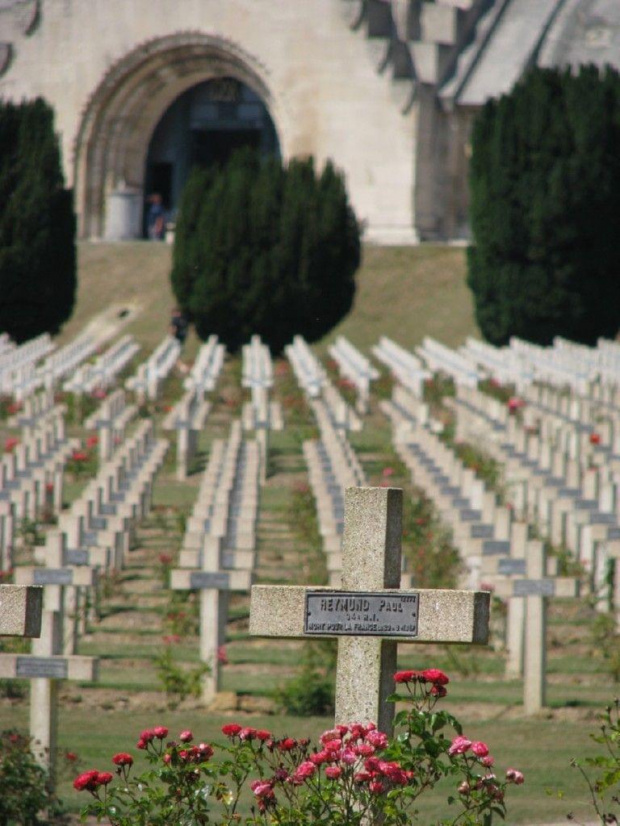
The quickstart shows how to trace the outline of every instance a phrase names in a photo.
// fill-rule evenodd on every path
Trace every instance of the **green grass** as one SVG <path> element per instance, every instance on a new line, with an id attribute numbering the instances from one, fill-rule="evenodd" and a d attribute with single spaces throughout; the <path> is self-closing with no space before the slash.
<path id="1" fill-rule="evenodd" d="M 588 815 L 586 788 L 575 770 L 568 768 L 571 754 L 583 757 L 596 753 L 588 736 L 594 723 L 559 719 L 521 720 L 494 719 L 490 720 L 468 719 L 466 715 L 459 715 L 465 725 L 465 731 L 489 743 L 498 768 L 518 767 L 526 770 L 526 784 L 510 794 L 508 824 L 562 822 L 569 811 Z M 111 767 L 110 758 L 115 752 L 127 750 L 136 754 L 134 746 L 141 730 L 156 725 L 168 725 L 172 734 L 189 727 L 201 741 L 221 741 L 220 727 L 223 723 L 238 720 L 245 724 L 268 729 L 279 735 L 316 737 L 322 730 L 331 726 L 331 720 L 326 718 L 295 719 L 286 717 L 208 714 L 198 710 L 164 711 L 160 705 L 149 710 L 105 711 L 105 726 L 98 725 L 99 715 L 84 705 L 77 703 L 60 711 L 60 750 L 78 752 L 82 769 L 96 767 L 104 771 Z M 421 823 L 430 822 L 425 819 L 446 814 L 446 793 L 437 792 L 421 801 Z M 15 725 L 27 726 L 27 706 L 22 705 L 11 708 L 0 707 L 0 729 Z M 59 788 L 61 796 L 74 811 L 85 801 L 69 787 L 72 775 L 66 774 Z"/>
<path id="2" fill-rule="evenodd" d="M 414 347 L 426 335 L 434 336 L 449 345 L 459 344 L 469 335 L 477 335 L 471 295 L 465 284 L 465 250 L 455 247 L 424 245 L 416 247 L 365 247 L 363 262 L 357 276 L 357 292 L 353 309 L 346 319 L 324 340 L 323 346 L 339 334 L 349 337 L 354 344 L 366 350 L 384 334 L 406 347 Z M 103 243 L 81 242 L 79 246 L 79 286 L 75 312 L 59 338 L 63 342 L 75 335 L 93 316 L 112 304 L 137 309 L 138 315 L 125 327 L 145 348 L 140 357 L 156 346 L 166 332 L 174 299 L 170 288 L 171 246 L 146 242 Z M 185 348 L 186 357 L 192 358 L 199 343 L 191 333 Z"/>

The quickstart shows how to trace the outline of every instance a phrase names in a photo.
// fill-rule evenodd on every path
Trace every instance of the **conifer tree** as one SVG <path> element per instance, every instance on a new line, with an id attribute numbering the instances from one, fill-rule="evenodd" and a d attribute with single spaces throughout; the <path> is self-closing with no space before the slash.
<path id="1" fill-rule="evenodd" d="M 548 345 L 556 335 L 591 344 L 600 336 L 614 337 L 620 326 L 620 246 L 617 242 L 620 201 L 620 74 L 588 65 L 575 74 L 568 70 L 534 69 L 509 94 L 486 104 L 475 123 L 472 136 L 471 189 L 471 222 L 474 241 L 469 250 L 468 282 L 474 294 L 477 321 L 484 336 L 494 344 L 505 344 L 512 335 Z"/>
<path id="2" fill-rule="evenodd" d="M 53 130 L 53 111 L 42 99 L 18 104 L 0 103 L 0 331 L 9 333 L 14 340 L 21 342 L 44 332 L 56 333 L 72 313 L 76 285 L 75 224 L 71 191 L 64 188 L 58 139 Z"/>
<path id="3" fill-rule="evenodd" d="M 228 165 L 217 173 L 193 170 L 180 203 L 171 279 L 176 298 L 203 338 L 215 332 L 233 352 L 257 333 L 277 353 L 298 333 L 313 342 L 330 330 L 351 309 L 355 288 L 354 275 L 360 263 L 360 236 L 358 224 L 349 204 L 343 178 L 329 162 L 318 176 L 311 160 L 292 160 L 285 169 L 276 159 L 260 160 L 256 154 L 246 151 L 235 154 Z"/>

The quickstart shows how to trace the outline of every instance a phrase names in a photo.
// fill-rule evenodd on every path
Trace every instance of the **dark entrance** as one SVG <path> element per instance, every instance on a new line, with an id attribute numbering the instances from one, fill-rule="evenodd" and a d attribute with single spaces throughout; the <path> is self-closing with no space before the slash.
<path id="1" fill-rule="evenodd" d="M 261 134 L 259 130 L 234 130 L 223 129 L 217 130 L 193 131 L 192 136 L 192 164 L 201 166 L 224 165 L 235 151 L 246 147 L 256 150 L 260 150 L 261 144 Z"/>
<path id="2" fill-rule="evenodd" d="M 274 126 L 265 104 L 249 87 L 233 78 L 218 78 L 198 85 L 181 95 L 168 109 L 155 129 L 148 152 L 145 180 L 145 199 L 154 192 L 161 195 L 169 217 L 173 220 L 183 187 L 193 166 L 223 165 L 235 150 L 244 147 L 256 149 L 263 155 L 280 155 L 279 144 Z"/>

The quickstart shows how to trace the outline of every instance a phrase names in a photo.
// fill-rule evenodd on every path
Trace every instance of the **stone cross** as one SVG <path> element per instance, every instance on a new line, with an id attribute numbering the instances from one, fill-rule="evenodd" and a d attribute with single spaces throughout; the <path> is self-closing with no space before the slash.
<path id="1" fill-rule="evenodd" d="M 220 688 L 220 671 L 218 657 L 219 648 L 224 644 L 228 609 L 228 595 L 230 591 L 249 591 L 252 583 L 252 572 L 248 570 L 233 570 L 227 571 L 213 570 L 172 569 L 170 586 L 174 590 L 198 590 L 200 594 L 200 659 L 209 665 L 209 672 L 204 676 L 202 684 L 202 701 L 207 704 L 211 702 Z"/>
<path id="2" fill-rule="evenodd" d="M 58 655 L 62 645 L 62 585 L 54 584 L 39 588 L 28 586 L 0 586 L 0 594 L 4 593 L 4 588 L 15 588 L 22 592 L 36 592 L 40 637 L 34 640 L 31 655 L 0 654 L 0 679 L 28 679 L 30 683 L 30 733 L 35 745 L 34 752 L 38 762 L 49 770 L 50 781 L 53 787 L 55 780 L 55 765 L 57 742 L 58 698 L 58 680 L 63 679 L 83 681 L 96 681 L 98 676 L 98 660 L 89 657 L 73 656 L 63 657 Z M 3 612 L 0 598 L 0 633 L 4 633 L 2 629 Z M 23 622 L 23 610 L 17 618 Z M 9 617 L 11 604 L 9 599 Z"/>
<path id="3" fill-rule="evenodd" d="M 345 494 L 342 589 L 296 586 L 252 586 L 250 612 L 250 634 L 258 636 L 298 638 L 334 637 L 338 639 L 336 694 L 336 722 L 374 721 L 383 732 L 391 733 L 394 708 L 386 699 L 394 690 L 393 675 L 397 668 L 397 642 L 483 644 L 488 642 L 490 593 L 472 591 L 399 589 L 401 572 L 402 490 L 394 488 L 347 488 Z"/>
<path id="4" fill-rule="evenodd" d="M 540 541 L 529 541 L 526 548 L 523 574 L 504 583 L 498 583 L 497 592 L 499 596 L 508 596 L 510 601 L 509 614 L 513 611 L 513 605 L 517 603 L 524 604 L 523 623 L 520 630 L 525 643 L 524 658 L 524 709 L 526 714 L 532 715 L 540 712 L 546 703 L 546 640 L 547 612 L 548 597 L 578 597 L 579 581 L 574 577 L 548 577 L 544 544 Z M 513 637 L 514 644 L 521 643 Z M 504 573 L 509 574 L 508 570 L 504 567 Z"/>

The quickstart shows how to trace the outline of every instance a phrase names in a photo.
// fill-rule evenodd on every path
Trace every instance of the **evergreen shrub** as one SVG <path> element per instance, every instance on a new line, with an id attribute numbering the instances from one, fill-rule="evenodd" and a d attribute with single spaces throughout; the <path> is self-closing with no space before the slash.
<path id="1" fill-rule="evenodd" d="M 355 290 L 354 275 L 360 263 L 360 230 L 349 203 L 343 178 L 329 161 L 318 175 L 311 160 L 293 160 L 284 168 L 277 159 L 260 160 L 256 154 L 246 150 L 234 155 L 229 164 L 218 170 L 194 169 L 183 192 L 177 224 L 171 277 L 173 289 L 180 307 L 193 322 L 201 339 L 216 333 L 232 352 L 258 333 L 276 354 L 298 333 L 313 342 L 329 331 L 351 308 Z"/>
<path id="2" fill-rule="evenodd" d="M 53 110 L 41 98 L 18 104 L 0 103 L 0 332 L 6 332 L 19 343 L 45 332 L 56 333 L 72 313 L 76 287 L 75 223 L 72 192 L 64 188 L 59 143 L 53 127 Z"/>
<path id="3" fill-rule="evenodd" d="M 485 105 L 473 125 L 470 184 L 473 243 L 469 250 L 468 282 L 474 296 L 477 322 L 486 340 L 503 346 L 512 335 L 546 345 L 557 335 L 592 345 L 599 336 L 614 337 L 619 327 L 620 287 L 620 245 L 618 241 L 618 216 L 620 212 L 620 76 L 615 70 L 586 66 L 574 74 L 569 70 L 533 69 L 510 93 Z"/>

